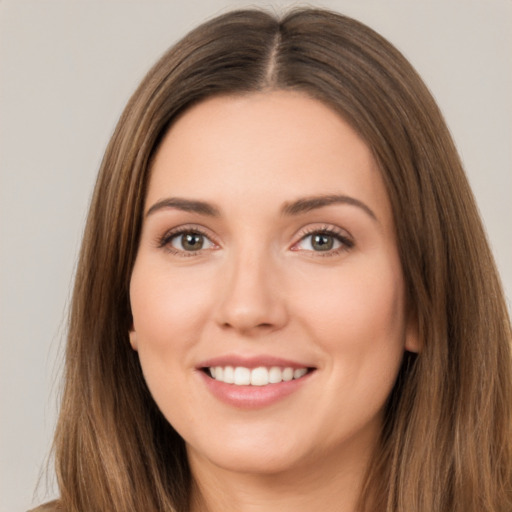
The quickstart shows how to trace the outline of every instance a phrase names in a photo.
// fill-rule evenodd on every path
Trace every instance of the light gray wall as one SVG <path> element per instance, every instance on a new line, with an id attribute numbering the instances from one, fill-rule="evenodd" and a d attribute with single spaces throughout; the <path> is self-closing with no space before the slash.
<path id="1" fill-rule="evenodd" d="M 252 4 L 235 0 L 129 1 L 3 0 L 0 4 L 0 326 L 0 451 L 0 512 L 22 511 L 46 496 L 32 497 L 42 461 L 47 453 L 55 420 L 62 341 L 65 331 L 65 314 L 82 227 L 97 168 L 108 139 L 125 102 L 148 67 L 172 43 L 198 23 L 227 9 Z M 489 234 L 510 303 L 512 295 L 512 38 L 512 1 L 506 0 L 333 0 L 307 4 L 335 9 L 366 22 L 396 44 L 415 65 L 440 103 L 461 153 Z M 284 6 L 292 2 L 251 2 L 255 5 Z"/>

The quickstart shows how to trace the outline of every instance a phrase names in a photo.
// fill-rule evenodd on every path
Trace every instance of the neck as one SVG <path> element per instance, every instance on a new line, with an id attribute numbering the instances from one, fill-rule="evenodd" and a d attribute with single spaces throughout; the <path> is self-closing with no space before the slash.
<path id="1" fill-rule="evenodd" d="M 194 482 L 192 491 L 190 512 L 310 512 L 315 509 L 324 512 L 356 512 L 362 485 L 371 453 L 369 449 L 364 457 L 358 449 L 357 458 L 346 457 L 340 458 L 341 454 L 335 453 L 325 457 L 320 464 L 298 464 L 289 470 L 272 473 L 242 473 L 219 467 L 189 450 L 189 459 Z"/>

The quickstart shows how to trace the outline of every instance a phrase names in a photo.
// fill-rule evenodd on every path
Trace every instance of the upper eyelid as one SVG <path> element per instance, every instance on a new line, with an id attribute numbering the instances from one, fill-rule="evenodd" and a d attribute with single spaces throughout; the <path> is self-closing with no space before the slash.
<path id="1" fill-rule="evenodd" d="M 210 230 L 203 226 L 198 224 L 186 224 L 180 225 L 166 230 L 163 236 L 170 236 L 185 233 L 192 232 L 196 232 L 204 235 L 208 237 L 212 237 L 211 230 Z"/>
<path id="2" fill-rule="evenodd" d="M 188 225 L 182 225 L 166 230 L 162 235 L 158 235 L 157 238 L 158 246 L 162 247 L 168 243 L 173 237 L 181 235 L 185 233 L 194 232 L 198 233 L 207 238 L 215 245 L 220 245 L 218 242 L 217 237 L 211 234 L 210 230 L 200 225 L 194 224 Z"/>
<path id="3" fill-rule="evenodd" d="M 325 251 L 324 253 L 317 251 L 304 251 L 307 252 L 312 252 L 320 256 L 326 256 L 335 254 L 345 250 L 351 249 L 356 245 L 353 237 L 347 230 L 331 224 L 324 224 L 319 226 L 311 226 L 313 225 L 306 226 L 297 234 L 295 240 L 290 247 L 290 250 L 294 250 L 293 248 L 297 246 L 308 237 L 314 234 L 323 233 L 337 238 L 342 245 L 342 247 L 333 250 Z"/>
<path id="4" fill-rule="evenodd" d="M 317 233 L 327 233 L 335 235 L 339 235 L 341 237 L 353 240 L 353 237 L 349 231 L 345 229 L 335 225 L 331 224 L 319 224 L 306 226 L 300 229 L 295 236 L 296 240 L 295 244 L 296 243 L 305 237 Z"/>

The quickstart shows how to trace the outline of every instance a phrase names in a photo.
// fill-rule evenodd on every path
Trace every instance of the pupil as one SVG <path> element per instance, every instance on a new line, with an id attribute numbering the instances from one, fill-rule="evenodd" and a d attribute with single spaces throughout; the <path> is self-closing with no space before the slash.
<path id="1" fill-rule="evenodd" d="M 333 245 L 333 237 L 328 235 L 322 234 L 317 234 L 313 236 L 312 244 L 313 248 L 319 251 L 326 251 L 332 249 Z"/>
<path id="2" fill-rule="evenodd" d="M 202 247 L 203 243 L 203 235 L 196 233 L 190 233 L 183 236 L 183 240 L 182 245 L 185 250 L 198 250 Z"/>

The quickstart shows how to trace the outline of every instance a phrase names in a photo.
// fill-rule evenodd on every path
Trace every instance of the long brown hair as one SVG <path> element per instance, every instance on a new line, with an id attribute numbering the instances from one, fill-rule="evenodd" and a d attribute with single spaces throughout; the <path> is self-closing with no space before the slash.
<path id="1" fill-rule="evenodd" d="M 69 324 L 64 393 L 54 445 L 62 508 L 67 511 L 187 511 L 191 481 L 183 441 L 159 412 L 146 387 L 136 353 L 132 351 L 127 337 L 131 325 L 129 282 L 139 240 L 143 205 L 151 160 L 165 132 L 180 113 L 206 97 L 275 89 L 303 91 L 339 112 L 367 142 L 380 166 L 392 205 L 410 312 L 417 322 L 423 348 L 418 356 L 406 355 L 395 387 L 389 399 L 381 439 L 365 481 L 359 509 L 386 512 L 508 512 L 512 511 L 511 390 L 510 322 L 495 266 L 473 198 L 445 122 L 429 92 L 407 60 L 381 36 L 353 19 L 321 10 L 308 9 L 291 12 L 280 19 L 259 10 L 230 12 L 200 26 L 167 52 L 149 72 L 129 102 L 117 126 L 102 163 L 90 209 L 77 272 Z"/>

